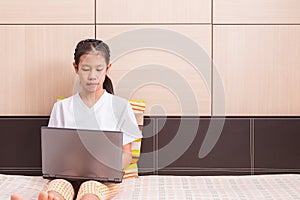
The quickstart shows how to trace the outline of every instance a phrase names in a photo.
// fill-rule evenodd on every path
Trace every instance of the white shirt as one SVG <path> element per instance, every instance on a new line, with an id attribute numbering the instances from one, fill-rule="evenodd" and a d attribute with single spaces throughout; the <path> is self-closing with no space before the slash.
<path id="1" fill-rule="evenodd" d="M 59 101 L 55 103 L 51 113 L 50 120 L 48 126 L 51 127 L 63 128 L 80 129 L 98 130 L 119 131 L 123 131 L 123 145 L 130 143 L 139 138 L 142 138 L 138 125 L 131 106 L 128 100 L 122 98 L 109 93 L 105 90 L 103 94 L 94 105 L 90 108 L 84 103 L 78 93 L 68 98 Z"/>

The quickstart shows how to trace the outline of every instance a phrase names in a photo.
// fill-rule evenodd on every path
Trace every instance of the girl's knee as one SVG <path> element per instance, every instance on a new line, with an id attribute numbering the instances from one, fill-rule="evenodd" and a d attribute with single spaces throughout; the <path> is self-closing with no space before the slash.
<path id="1" fill-rule="evenodd" d="M 93 194 L 84 194 L 86 195 L 82 196 L 80 200 L 101 200 L 97 195 Z"/>
<path id="2" fill-rule="evenodd" d="M 87 181 L 81 184 L 81 185 L 78 192 L 77 199 L 78 200 L 82 200 L 87 198 L 88 196 L 92 197 L 98 197 L 95 199 L 103 199 L 104 197 L 104 192 L 105 194 L 108 190 L 107 186 L 97 181 L 90 180 L 92 181 Z"/>
<path id="3" fill-rule="evenodd" d="M 95 191 L 95 189 L 98 190 L 104 190 L 108 189 L 108 187 L 102 183 L 97 181 L 91 180 L 89 181 L 85 181 L 85 182 L 81 184 L 80 188 L 88 190 L 94 189 Z"/>
<path id="4" fill-rule="evenodd" d="M 73 187 L 71 183 L 68 181 L 64 179 L 55 179 L 51 181 L 50 181 L 47 186 L 46 189 L 47 192 L 49 192 L 53 191 L 59 194 L 66 200 L 72 200 L 75 192 Z"/>

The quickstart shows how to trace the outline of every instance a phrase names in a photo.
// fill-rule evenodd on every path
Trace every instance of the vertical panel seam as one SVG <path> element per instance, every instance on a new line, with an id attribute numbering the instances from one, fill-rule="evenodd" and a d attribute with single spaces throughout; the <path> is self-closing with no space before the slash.
<path id="1" fill-rule="evenodd" d="M 213 1 L 215 0 L 211 0 L 211 16 L 209 17 L 211 17 L 210 21 L 211 19 L 211 24 L 213 24 L 213 15 L 214 13 L 213 4 L 214 6 Z"/>
<path id="2" fill-rule="evenodd" d="M 154 171 L 155 169 L 154 174 L 157 175 L 158 175 L 158 155 L 159 157 L 158 152 L 158 122 L 159 118 L 155 118 L 155 127 L 154 125 L 155 129 L 154 134 L 155 134 L 154 149 L 154 155 L 155 157 L 154 162 L 155 166 L 153 167 L 155 167 Z"/>
<path id="3" fill-rule="evenodd" d="M 211 116 L 213 116 L 213 107 L 214 103 L 213 99 L 214 95 L 214 88 L 213 88 L 214 86 L 213 81 L 214 83 L 214 78 L 213 76 L 214 72 L 213 68 L 214 64 L 213 56 L 214 52 L 213 43 L 214 45 L 214 38 L 213 33 L 214 35 L 213 28 L 214 30 L 213 21 L 213 0 L 211 0 L 211 17 L 210 21 L 211 27 L 211 60 L 210 58 L 211 66 L 211 84 L 210 82 L 211 88 Z"/>
<path id="4" fill-rule="evenodd" d="M 96 24 L 97 20 L 96 21 L 97 14 L 96 16 L 97 9 L 97 5 L 96 7 L 97 3 L 97 0 L 94 0 L 94 37 L 96 40 L 97 36 L 97 28 Z"/>
<path id="5" fill-rule="evenodd" d="M 250 154 L 251 170 L 251 175 L 254 175 L 255 168 L 254 163 L 254 137 L 255 120 L 254 118 L 250 118 Z"/>

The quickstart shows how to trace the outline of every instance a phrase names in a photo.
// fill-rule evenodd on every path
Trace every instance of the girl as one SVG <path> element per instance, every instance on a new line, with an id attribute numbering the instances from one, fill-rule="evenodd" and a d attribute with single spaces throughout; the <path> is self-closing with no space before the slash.
<path id="1" fill-rule="evenodd" d="M 76 47 L 74 55 L 74 62 L 73 64 L 75 71 L 79 78 L 81 89 L 78 93 L 66 99 L 56 102 L 50 115 L 49 127 L 55 127 L 79 129 L 117 130 L 123 131 L 123 158 L 122 163 L 124 168 L 130 164 L 132 159 L 131 152 L 131 142 L 142 137 L 140 132 L 133 112 L 130 103 L 125 99 L 113 95 L 113 86 L 111 81 L 107 75 L 111 67 L 110 58 L 110 51 L 108 46 L 102 41 L 93 39 L 88 39 L 79 42 Z M 40 193 L 38 199 L 41 200 L 72 200 L 73 198 L 79 200 L 97 200 L 105 198 L 110 192 L 110 188 L 116 189 L 112 183 L 101 183 L 97 181 L 70 181 L 62 179 L 56 179 L 48 182 L 46 190 Z M 10 200 L 23 200 L 22 196 L 16 195 L 12 195 Z"/>

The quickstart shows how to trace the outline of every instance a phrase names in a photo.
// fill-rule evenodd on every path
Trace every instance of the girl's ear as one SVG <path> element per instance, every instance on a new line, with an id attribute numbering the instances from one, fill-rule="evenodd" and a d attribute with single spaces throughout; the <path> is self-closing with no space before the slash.
<path id="1" fill-rule="evenodd" d="M 112 64 L 111 63 L 107 65 L 106 74 L 108 74 L 111 68 Z"/>
<path id="2" fill-rule="evenodd" d="M 75 62 L 73 62 L 73 66 L 75 70 L 76 74 L 78 74 L 78 67 Z"/>

